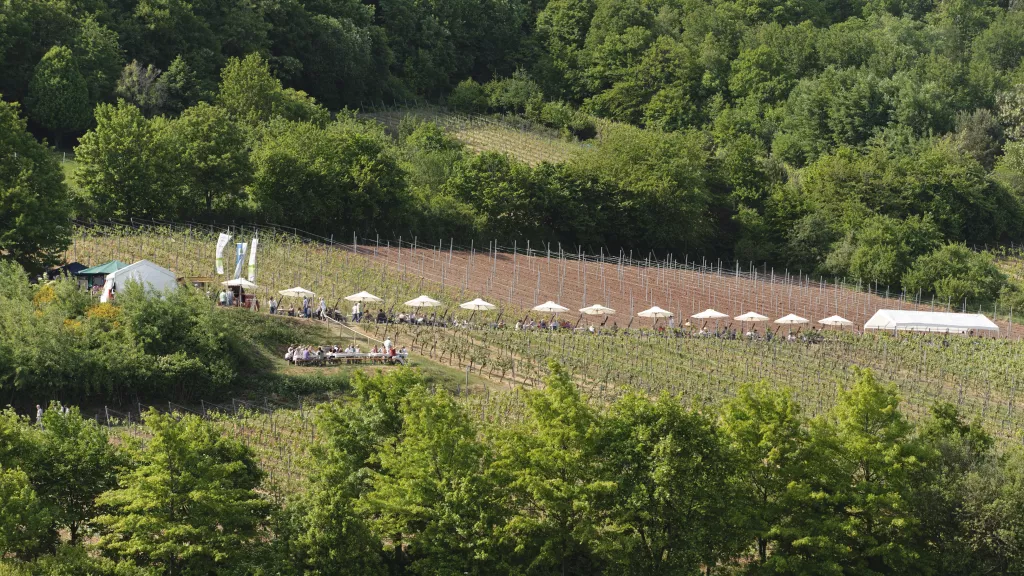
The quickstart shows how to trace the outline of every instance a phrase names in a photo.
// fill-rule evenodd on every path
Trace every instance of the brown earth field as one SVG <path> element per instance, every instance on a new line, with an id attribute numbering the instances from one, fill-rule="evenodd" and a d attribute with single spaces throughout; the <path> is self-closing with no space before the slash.
<path id="1" fill-rule="evenodd" d="M 607 319 L 607 326 L 649 326 L 653 321 L 635 317 L 641 311 L 655 305 L 674 313 L 679 326 L 695 313 L 711 308 L 733 317 L 751 311 L 771 317 L 771 321 L 791 313 L 807 318 L 816 328 L 820 319 L 837 314 L 855 323 L 852 329 L 860 329 L 878 309 L 891 309 L 948 311 L 964 311 L 955 304 L 885 295 L 884 287 L 879 293 L 841 286 L 799 273 L 767 267 L 736 267 L 736 263 L 656 261 L 590 255 L 581 258 L 575 253 L 560 257 L 556 249 L 550 253 L 531 249 L 530 255 L 489 250 L 454 250 L 441 243 L 425 248 L 405 243 L 401 246 L 360 244 L 357 252 L 404 275 L 464 293 L 467 299 L 478 296 L 497 305 L 501 303 L 524 311 L 549 299 L 571 309 L 564 317 L 576 320 L 579 308 L 599 303 L 618 311 Z M 1023 331 L 1006 316 L 1000 316 L 1000 336 L 1019 337 Z M 549 318 L 547 314 L 533 313 L 533 319 Z M 739 324 L 731 320 L 722 320 L 720 326 Z M 991 318 L 996 309 L 981 310 Z M 694 326 L 704 326 L 703 321 L 691 320 Z M 595 325 L 605 320 L 594 317 Z"/>

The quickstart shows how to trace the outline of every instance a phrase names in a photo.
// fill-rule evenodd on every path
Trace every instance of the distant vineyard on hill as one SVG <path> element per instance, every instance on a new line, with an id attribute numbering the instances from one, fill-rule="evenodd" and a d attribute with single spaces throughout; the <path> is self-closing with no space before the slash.
<path id="1" fill-rule="evenodd" d="M 558 163 L 570 159 L 576 152 L 594 143 L 569 142 L 560 138 L 557 131 L 517 117 L 505 117 L 460 113 L 436 107 L 423 106 L 410 108 L 396 108 L 362 113 L 361 117 L 374 119 L 386 126 L 391 132 L 396 132 L 403 119 L 410 118 L 434 122 L 475 152 L 491 151 L 503 153 L 534 166 L 544 162 Z"/>

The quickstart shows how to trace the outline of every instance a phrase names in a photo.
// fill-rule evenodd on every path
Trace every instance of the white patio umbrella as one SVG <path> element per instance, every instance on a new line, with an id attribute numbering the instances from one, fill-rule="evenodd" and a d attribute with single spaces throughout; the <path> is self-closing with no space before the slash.
<path id="1" fill-rule="evenodd" d="M 809 321 L 805 318 L 798 316 L 794 314 L 789 314 L 785 316 L 776 320 L 775 323 L 782 325 L 788 325 L 790 335 L 792 332 L 792 325 L 798 325 L 807 324 Z"/>
<path id="2" fill-rule="evenodd" d="M 539 305 L 532 308 L 533 311 L 556 314 L 561 313 L 569 311 L 569 309 L 552 301 L 548 301 L 544 303 Z"/>
<path id="3" fill-rule="evenodd" d="M 382 299 L 365 291 L 363 291 L 356 294 L 350 295 L 345 297 L 345 301 L 364 303 L 371 303 L 382 302 Z"/>
<path id="4" fill-rule="evenodd" d="M 733 319 L 741 322 L 741 334 L 743 331 L 743 324 L 746 322 L 751 322 L 753 323 L 769 321 L 768 317 L 757 313 L 752 311 L 735 317 Z"/>
<path id="5" fill-rule="evenodd" d="M 496 306 L 479 298 L 474 299 L 474 300 L 460 304 L 460 308 L 473 311 L 470 318 L 471 321 L 476 311 L 481 311 L 492 310 L 496 308 Z"/>
<path id="6" fill-rule="evenodd" d="M 604 306 L 599 304 L 595 304 L 588 307 L 583 308 L 579 309 L 580 312 L 587 315 L 610 315 L 615 313 L 615 310 Z"/>
<path id="7" fill-rule="evenodd" d="M 672 318 L 674 314 L 657 306 L 655 306 L 636 314 L 640 317 L 647 318 L 655 318 L 654 326 L 658 325 L 657 324 L 659 318 Z"/>
<path id="8" fill-rule="evenodd" d="M 713 319 L 717 320 L 721 319 L 728 318 L 728 315 L 709 308 L 702 312 L 692 315 L 691 317 L 697 319 Z"/>
<path id="9" fill-rule="evenodd" d="M 826 326 L 841 326 L 839 327 L 849 326 L 853 325 L 853 322 L 842 317 L 837 315 L 834 315 L 827 318 L 819 320 L 819 324 Z"/>
<path id="10" fill-rule="evenodd" d="M 493 310 L 497 307 L 479 298 L 474 299 L 474 300 L 460 304 L 460 308 L 468 310 L 477 311 Z"/>
<path id="11" fill-rule="evenodd" d="M 255 283 L 251 282 L 244 278 L 238 278 L 236 279 L 230 280 L 222 282 L 222 286 L 223 285 L 230 287 L 240 287 L 246 289 L 254 289 L 259 287 Z"/>
<path id="12" fill-rule="evenodd" d="M 807 324 L 809 321 L 805 318 L 798 316 L 794 314 L 789 314 L 785 316 L 780 318 L 775 321 L 776 324 L 786 325 L 790 325 Z"/>
<path id="13" fill-rule="evenodd" d="M 301 287 L 295 287 L 288 289 L 279 291 L 280 295 L 288 297 L 312 297 L 316 294 L 314 292 L 307 290 Z"/>
<path id="14" fill-rule="evenodd" d="M 728 315 L 709 308 L 702 312 L 692 315 L 691 318 L 703 320 L 708 320 L 712 319 L 716 320 L 716 334 L 718 331 L 718 321 L 725 318 L 728 318 Z"/>
<path id="15" fill-rule="evenodd" d="M 656 306 L 636 314 L 640 317 L 660 319 L 658 318 L 669 318 L 674 316 L 674 314 L 668 311 Z"/>
<path id="16" fill-rule="evenodd" d="M 426 307 L 432 307 L 441 306 L 440 302 L 425 295 L 422 295 L 405 303 L 403 305 L 415 308 Z"/>

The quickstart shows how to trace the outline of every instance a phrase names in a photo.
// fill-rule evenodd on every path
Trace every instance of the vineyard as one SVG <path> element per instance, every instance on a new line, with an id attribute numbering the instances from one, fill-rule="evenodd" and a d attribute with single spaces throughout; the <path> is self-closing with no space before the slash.
<path id="1" fill-rule="evenodd" d="M 172 403 L 165 408 L 139 406 L 137 411 L 120 411 L 108 408 L 97 417 L 100 422 L 110 426 L 116 437 L 144 442 L 149 438 L 148 429 L 141 423 L 140 414 L 150 408 L 181 414 L 197 414 L 215 423 L 227 434 L 241 441 L 253 451 L 266 475 L 265 486 L 268 491 L 282 494 L 301 490 L 307 476 L 309 449 L 316 439 L 313 408 L 300 403 L 296 406 L 265 403 L 257 404 L 233 399 L 230 404 L 203 403 L 195 409 Z"/>
<path id="2" fill-rule="evenodd" d="M 666 391 L 707 406 L 731 395 L 740 383 L 763 379 L 790 388 L 809 414 L 820 414 L 834 403 L 837 385 L 849 382 L 855 367 L 868 367 L 899 387 L 908 413 L 920 418 L 937 399 L 958 404 L 1001 439 L 1018 439 L 1024 427 L 1024 414 L 1016 407 L 1022 343 L 1015 337 L 982 339 L 940 335 L 886 334 L 859 335 L 849 331 L 824 331 L 815 343 L 696 337 L 680 331 L 660 331 L 629 319 L 644 306 L 658 304 L 684 317 L 710 306 L 732 315 L 750 309 L 777 316 L 790 311 L 812 318 L 838 313 L 860 323 L 879 307 L 930 309 L 932 303 L 832 285 L 797 274 L 748 267 L 739 270 L 718 262 L 690 262 L 689 257 L 641 260 L 624 255 L 592 255 L 526 247 L 457 250 L 453 243 L 423 246 L 419 240 L 341 243 L 307 238 L 271 228 L 259 228 L 258 295 L 263 300 L 281 289 L 300 285 L 325 296 L 329 306 L 343 307 L 343 296 L 364 289 L 384 298 L 386 308 L 398 312 L 403 301 L 425 292 L 443 303 L 436 316 L 468 319 L 472 313 L 457 309 L 457 303 L 482 295 L 500 306 L 493 312 L 475 313 L 471 326 L 461 328 L 364 324 L 357 328 L 372 338 L 391 337 L 395 342 L 432 361 L 468 371 L 491 384 L 456 391 L 480 418 L 493 422 L 517 420 L 523 412 L 518 390 L 540 385 L 549 357 L 563 362 L 592 399 L 603 403 L 632 388 L 655 394 Z M 214 231 L 208 227 L 146 225 L 81 228 L 67 257 L 91 265 L 116 257 L 128 261 L 145 257 L 189 277 L 212 273 Z M 619 310 L 599 336 L 582 331 L 519 331 L 487 327 L 500 319 L 507 326 L 527 316 L 526 309 L 549 298 L 571 308 L 600 301 Z M 231 230 L 239 239 L 248 239 L 256 229 Z M 1000 320 L 1007 336 L 1012 320 Z"/>
<path id="3" fill-rule="evenodd" d="M 412 118 L 435 123 L 475 152 L 492 151 L 506 154 L 530 165 L 535 165 L 545 162 L 557 163 L 565 161 L 588 144 L 568 142 L 560 138 L 557 131 L 514 116 L 500 117 L 455 112 L 435 107 L 422 106 L 410 108 L 389 108 L 364 113 L 362 117 L 376 120 L 395 133 L 403 119 Z"/>

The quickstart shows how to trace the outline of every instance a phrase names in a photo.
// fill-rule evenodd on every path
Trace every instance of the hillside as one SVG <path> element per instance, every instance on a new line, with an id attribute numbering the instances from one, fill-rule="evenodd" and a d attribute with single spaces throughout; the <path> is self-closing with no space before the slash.
<path id="1" fill-rule="evenodd" d="M 597 145 L 597 142 L 567 142 L 556 130 L 516 117 L 495 117 L 477 114 L 460 113 L 437 107 L 422 106 L 410 108 L 398 108 L 381 111 L 365 111 L 360 117 L 376 120 L 388 128 L 389 132 L 396 133 L 403 120 L 413 120 L 435 123 L 474 152 L 490 151 L 506 154 L 530 165 L 536 165 L 542 162 L 558 163 L 567 161 L 587 147 Z"/>
<path id="2" fill-rule="evenodd" d="M 467 365 L 492 384 L 468 399 L 477 414 L 502 419 L 523 411 L 502 389 L 540 386 L 549 357 L 562 361 L 594 400 L 606 402 L 635 387 L 653 393 L 666 389 L 704 404 L 732 396 L 740 384 L 762 379 L 791 389 L 811 415 L 827 410 L 836 400 L 836 387 L 850 380 L 855 366 L 873 369 L 881 379 L 897 384 L 909 414 L 921 418 L 937 399 L 957 404 L 1001 438 L 1015 438 L 1024 428 L 1024 415 L 1016 407 L 1017 371 L 1024 367 L 1019 354 L 1024 346 L 1018 339 L 873 334 L 859 337 L 848 332 L 824 331 L 818 344 L 700 338 L 665 338 L 633 321 L 633 331 L 604 337 L 561 331 L 557 333 L 370 326 L 371 334 L 387 335 L 425 357 L 464 370 Z M 573 309 L 582 301 L 585 269 L 588 304 L 606 295 L 619 312 L 608 320 L 624 329 L 629 323 L 629 293 L 632 288 L 634 312 L 651 303 L 670 306 L 686 315 L 712 306 L 730 313 L 752 308 L 770 315 L 794 312 L 812 317 L 839 312 L 861 320 L 877 306 L 910 307 L 908 303 L 843 288 L 769 277 L 745 278 L 709 270 L 680 270 L 623 264 L 561 260 L 544 256 L 467 254 L 440 250 L 399 248 L 369 244 L 326 244 L 263 228 L 260 232 L 259 292 L 263 301 L 278 290 L 299 285 L 323 294 L 330 306 L 343 306 L 343 296 L 365 289 L 385 299 L 384 307 L 398 313 L 403 302 L 424 292 L 445 303 L 436 313 L 466 319 L 471 316 L 454 305 L 480 295 L 501 306 L 497 312 L 474 314 L 477 325 L 500 318 L 510 326 L 536 301 L 554 299 Z M 117 230 L 106 228 L 81 230 L 67 257 L 94 263 L 118 256 L 130 259 L 146 257 L 185 275 L 209 274 L 213 259 L 213 237 L 208 228 L 155 227 Z M 657 299 L 672 297 L 672 304 Z"/>

